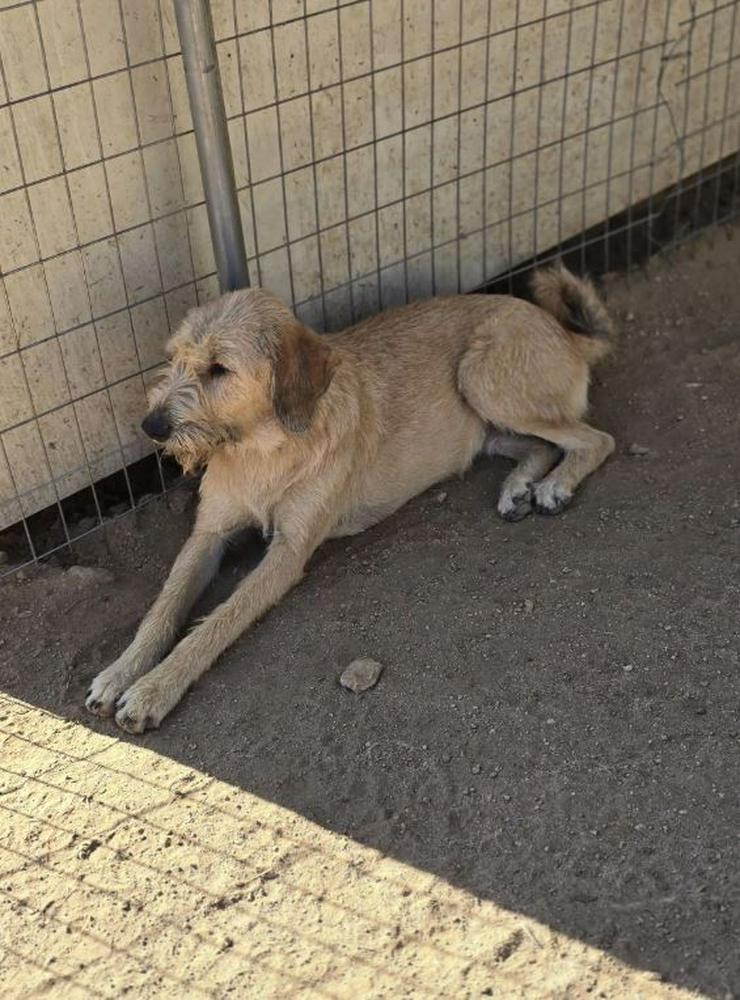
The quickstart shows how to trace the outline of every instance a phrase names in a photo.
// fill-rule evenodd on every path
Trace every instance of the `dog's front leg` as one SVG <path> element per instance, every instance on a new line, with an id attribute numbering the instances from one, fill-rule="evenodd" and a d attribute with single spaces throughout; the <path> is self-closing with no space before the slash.
<path id="1" fill-rule="evenodd" d="M 306 561 L 315 546 L 292 545 L 279 533 L 274 539 L 262 561 L 233 594 L 181 641 L 161 664 L 134 684 L 117 702 L 115 721 L 120 727 L 134 734 L 157 726 L 178 702 L 186 691 L 241 634 L 268 610 L 301 579 Z"/>
<path id="2" fill-rule="evenodd" d="M 132 642 L 116 661 L 95 677 L 86 697 L 86 706 L 94 715 L 109 716 L 113 714 L 116 700 L 134 681 L 156 665 L 170 648 L 192 605 L 216 572 L 224 550 L 225 538 L 221 533 L 201 530 L 197 526 L 178 556 L 163 589 L 142 622 Z"/>

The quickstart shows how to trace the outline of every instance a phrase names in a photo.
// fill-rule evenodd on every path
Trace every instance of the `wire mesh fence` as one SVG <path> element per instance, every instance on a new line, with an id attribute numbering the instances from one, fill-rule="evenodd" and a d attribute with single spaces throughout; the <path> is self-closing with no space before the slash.
<path id="1" fill-rule="evenodd" d="M 336 329 L 373 312 L 420 296 L 509 286 L 534 263 L 562 253 L 578 268 L 600 272 L 630 265 L 702 225 L 731 219 L 737 212 L 740 129 L 740 19 L 736 0 L 393 0 L 213 0 L 211 6 L 251 280 L 274 291 L 318 330 Z M 161 464 L 139 430 L 148 382 L 162 361 L 164 343 L 188 308 L 218 293 L 172 0 L 0 0 L 0 548 L 7 559 L 0 573 L 59 549 L 166 488 L 176 473 Z"/>

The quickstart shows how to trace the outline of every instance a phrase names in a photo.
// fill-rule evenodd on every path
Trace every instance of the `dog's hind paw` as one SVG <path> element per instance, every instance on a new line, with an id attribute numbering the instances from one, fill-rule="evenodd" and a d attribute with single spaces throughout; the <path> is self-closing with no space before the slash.
<path id="1" fill-rule="evenodd" d="M 545 479 L 536 485 L 534 491 L 534 507 L 537 513 L 547 515 L 557 515 L 566 508 L 573 498 L 573 494 L 561 486 L 556 482 Z"/>
<path id="2" fill-rule="evenodd" d="M 500 495 L 497 507 L 499 515 L 508 522 L 517 522 L 527 517 L 533 510 L 533 493 L 531 485 L 527 484 L 524 489 L 515 493 L 504 486 Z"/>

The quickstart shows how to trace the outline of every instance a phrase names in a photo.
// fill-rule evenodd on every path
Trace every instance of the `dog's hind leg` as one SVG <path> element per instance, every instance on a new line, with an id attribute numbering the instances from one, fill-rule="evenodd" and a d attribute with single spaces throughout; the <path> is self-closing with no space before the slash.
<path id="1" fill-rule="evenodd" d="M 592 428 L 581 420 L 587 409 L 589 377 L 589 366 L 574 335 L 545 325 L 531 331 L 524 325 L 497 337 L 495 328 L 482 327 L 479 335 L 462 358 L 458 370 L 458 384 L 463 397 L 491 426 L 515 435 L 539 439 L 562 450 L 564 458 L 547 472 L 546 453 L 541 447 L 532 455 L 531 468 L 515 469 L 512 484 L 517 491 L 524 492 L 525 479 L 535 483 L 532 499 L 526 496 L 519 504 L 519 514 L 525 516 L 528 501 L 539 512 L 556 514 L 566 506 L 580 482 L 602 463 L 614 449 L 614 440 L 610 435 Z M 517 504 L 511 504 L 515 517 Z"/>
<path id="2" fill-rule="evenodd" d="M 533 437 L 492 431 L 484 445 L 484 451 L 490 455 L 500 455 L 513 460 L 517 463 L 515 467 L 506 478 L 500 491 L 497 509 L 502 518 L 512 522 L 521 520 L 534 510 L 534 485 L 549 473 L 560 456 L 559 449 L 549 442 Z"/>
<path id="3" fill-rule="evenodd" d="M 533 485 L 533 506 L 538 513 L 559 514 L 570 502 L 576 489 L 584 479 L 598 468 L 614 450 L 615 444 L 613 437 L 606 432 L 600 431 L 581 421 L 554 425 L 533 420 L 518 422 L 513 429 L 519 433 L 536 437 L 555 445 L 563 451 L 564 457 L 550 472 Z"/>
<path id="4" fill-rule="evenodd" d="M 607 433 L 596 429 L 582 421 L 562 426 L 553 427 L 536 425 L 530 428 L 530 433 L 535 433 L 560 447 L 564 453 L 562 461 L 534 486 L 534 506 L 538 513 L 557 514 L 569 503 L 577 486 L 604 462 L 614 450 L 615 444 L 613 437 Z"/>

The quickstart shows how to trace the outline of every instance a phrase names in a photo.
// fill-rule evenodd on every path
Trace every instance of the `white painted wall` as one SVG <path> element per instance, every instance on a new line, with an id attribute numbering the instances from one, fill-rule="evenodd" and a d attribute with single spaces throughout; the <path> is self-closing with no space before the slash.
<path id="1" fill-rule="evenodd" d="M 212 6 L 252 278 L 276 292 L 319 328 L 334 327 L 404 298 L 471 288 L 740 148 L 740 18 L 737 3 L 679 0 L 383 0 L 273 0 L 214 0 Z M 216 293 L 215 271 L 170 0 L 41 0 L 35 3 L 0 0 L 0 527 L 12 523 L 147 453 L 138 425 L 145 408 L 145 389 L 168 334 L 189 306 Z"/>

